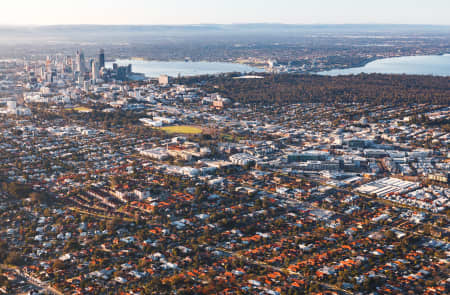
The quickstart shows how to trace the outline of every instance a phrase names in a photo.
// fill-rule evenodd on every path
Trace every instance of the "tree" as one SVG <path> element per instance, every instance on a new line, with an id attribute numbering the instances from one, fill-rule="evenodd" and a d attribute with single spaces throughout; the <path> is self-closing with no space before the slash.
<path id="1" fill-rule="evenodd" d="M 59 260 L 56 260 L 53 264 L 53 266 L 55 269 L 62 270 L 66 269 L 67 267 L 66 263 L 58 259 Z"/>
<path id="2" fill-rule="evenodd" d="M 71 238 L 66 244 L 64 248 L 65 253 L 66 252 L 69 252 L 77 250 L 80 250 L 81 248 L 80 244 L 78 242 L 75 238 Z"/>
<path id="3" fill-rule="evenodd" d="M 118 176 L 113 176 L 110 178 L 111 188 L 113 189 L 117 188 L 119 186 L 120 182 L 120 180 Z"/>
<path id="4" fill-rule="evenodd" d="M 10 252 L 6 258 L 4 262 L 6 264 L 14 265 L 18 266 L 22 266 L 25 262 L 24 257 L 18 253 L 16 252 Z"/>

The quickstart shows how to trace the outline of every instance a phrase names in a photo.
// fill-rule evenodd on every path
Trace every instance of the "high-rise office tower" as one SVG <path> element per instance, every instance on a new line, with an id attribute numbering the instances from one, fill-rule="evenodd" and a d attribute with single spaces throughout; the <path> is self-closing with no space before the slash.
<path id="1" fill-rule="evenodd" d="M 105 67 L 105 56 L 104 49 L 100 49 L 99 56 L 99 67 L 100 69 Z"/>
<path id="2" fill-rule="evenodd" d="M 92 79 L 94 82 L 95 84 L 95 81 L 99 79 L 99 64 L 94 60 L 93 59 L 91 63 L 92 73 Z"/>
<path id="3" fill-rule="evenodd" d="M 93 65 L 93 63 L 96 61 L 93 59 L 89 59 L 88 66 L 88 71 L 92 73 Z"/>
<path id="4" fill-rule="evenodd" d="M 76 71 L 78 71 L 82 73 L 85 73 L 86 71 L 86 66 L 85 62 L 84 53 L 81 51 L 77 51 L 76 56 Z"/>
<path id="5" fill-rule="evenodd" d="M 84 54 L 82 51 L 80 54 L 80 68 L 82 73 L 85 73 L 86 71 L 86 64 Z"/>
<path id="6" fill-rule="evenodd" d="M 80 72 L 81 72 L 81 60 L 80 51 L 77 50 L 75 60 L 75 71 Z"/>

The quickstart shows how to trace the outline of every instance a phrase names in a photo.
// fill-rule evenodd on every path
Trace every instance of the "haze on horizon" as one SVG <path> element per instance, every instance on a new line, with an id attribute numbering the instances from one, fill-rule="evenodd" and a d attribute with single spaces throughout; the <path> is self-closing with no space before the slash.
<path id="1" fill-rule="evenodd" d="M 0 4 L 0 25 L 65 25 L 74 24 L 135 25 L 157 25 L 204 24 L 257 23 L 316 24 L 416 24 L 450 25 L 448 14 L 450 10 L 450 0 L 379 0 L 375 2 L 362 0 L 264 0 L 233 0 L 223 1 L 201 0 L 157 0 L 63 0 L 15 0 Z"/>

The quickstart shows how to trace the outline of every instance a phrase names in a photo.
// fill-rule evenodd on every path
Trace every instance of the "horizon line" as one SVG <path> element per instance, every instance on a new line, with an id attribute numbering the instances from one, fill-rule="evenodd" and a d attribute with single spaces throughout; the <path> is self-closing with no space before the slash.
<path id="1" fill-rule="evenodd" d="M 441 24 L 419 23 L 353 23 L 294 23 L 272 22 L 237 22 L 235 23 L 196 23 L 174 24 L 107 24 L 94 23 L 78 24 L 74 23 L 68 24 L 4 24 L 0 23 L 0 27 L 41 27 L 64 26 L 150 26 L 148 27 L 155 26 L 202 26 L 215 25 L 220 26 L 243 25 L 276 25 L 299 26 L 313 26 L 324 25 L 337 26 L 363 25 L 386 26 L 384 25 L 393 26 L 439 26 L 450 27 L 450 24 Z"/>

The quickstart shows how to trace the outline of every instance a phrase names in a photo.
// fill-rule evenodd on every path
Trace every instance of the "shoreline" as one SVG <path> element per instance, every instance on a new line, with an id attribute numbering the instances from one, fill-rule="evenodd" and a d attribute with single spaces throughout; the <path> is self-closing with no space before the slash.
<path id="1" fill-rule="evenodd" d="M 327 70 L 317 71 L 312 71 L 308 73 L 312 74 L 328 76 L 345 75 L 354 75 L 357 73 L 334 74 L 336 75 L 329 74 L 329 72 L 336 71 L 343 71 L 351 69 L 361 69 L 365 68 L 368 64 L 378 61 L 394 59 L 406 58 L 409 57 L 435 57 L 450 56 L 450 51 L 449 53 L 431 54 L 409 55 L 405 55 L 389 57 L 375 58 L 367 62 L 363 63 L 359 66 L 350 67 L 344 68 L 335 68 Z M 436 75 L 430 74 L 406 74 L 409 75 L 431 75 L 435 76 Z M 440 76 L 450 76 L 450 72 L 448 75 L 437 75 Z M 390 73 L 393 74 L 400 74 L 398 73 Z M 371 73 L 366 73 L 369 74 Z"/>
<path id="2" fill-rule="evenodd" d="M 343 71 L 353 69 L 362 69 L 371 63 L 382 60 L 396 59 L 400 58 L 413 57 L 433 57 L 446 56 L 450 55 L 450 52 L 444 52 L 446 53 L 432 54 L 408 55 L 395 56 L 387 57 L 376 57 L 368 59 L 356 65 L 347 67 L 340 67 L 332 68 L 324 70 L 315 70 L 303 72 L 292 72 L 295 73 L 299 73 L 330 76 L 337 75 L 350 75 L 353 73 L 343 74 L 331 74 L 328 72 L 337 71 Z M 225 61 L 193 60 L 181 60 L 177 59 L 173 60 L 163 60 L 151 59 L 136 57 L 130 57 L 128 58 L 117 58 L 112 61 L 107 61 L 110 63 L 115 63 L 119 61 L 142 62 L 168 63 L 193 64 L 203 63 L 216 64 L 239 65 L 251 67 L 257 69 L 265 71 L 263 72 L 254 72 L 257 73 L 267 73 L 266 68 L 259 65 L 248 63 L 242 63 L 235 61 Z M 148 78 L 156 78 L 154 77 L 150 77 L 143 73 L 140 73 L 145 75 Z M 416 74 L 419 75 L 434 75 L 432 74 Z M 221 74 L 221 73 L 210 74 L 212 75 Z M 187 76 L 197 76 L 195 75 L 184 75 Z M 249 73 L 247 72 L 240 72 L 243 73 Z M 450 76 L 450 75 L 443 75 L 445 76 Z"/>

